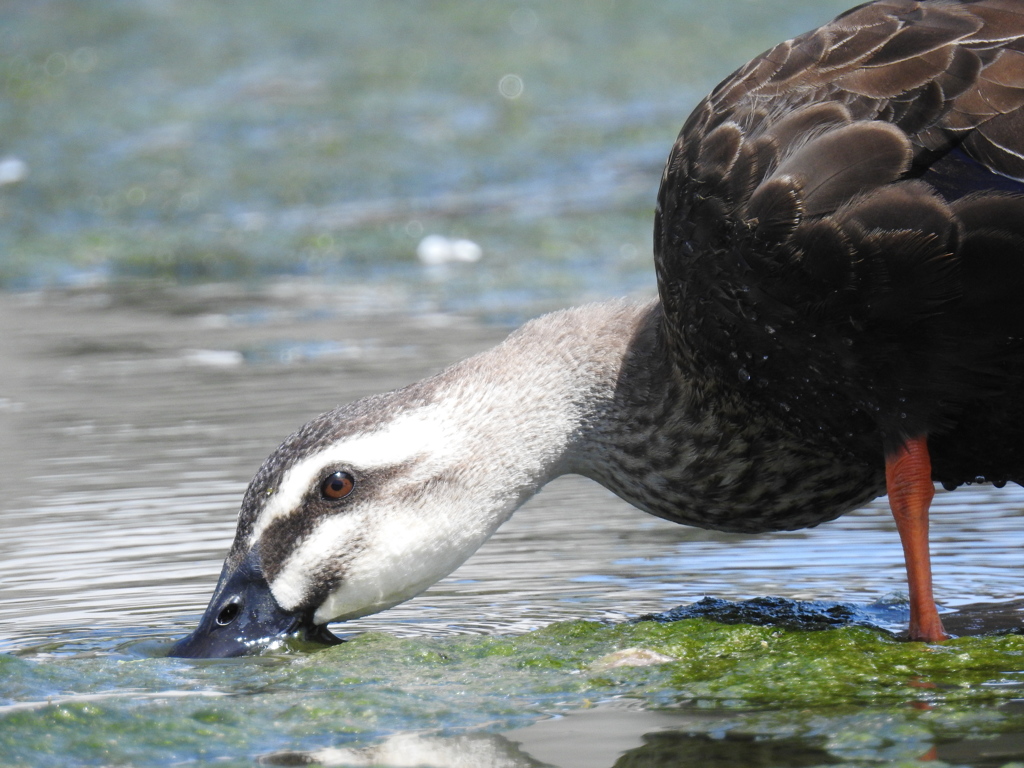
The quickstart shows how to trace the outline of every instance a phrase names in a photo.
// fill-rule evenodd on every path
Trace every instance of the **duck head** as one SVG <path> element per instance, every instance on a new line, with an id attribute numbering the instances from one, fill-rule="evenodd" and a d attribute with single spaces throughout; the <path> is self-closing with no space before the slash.
<path id="1" fill-rule="evenodd" d="M 517 393 L 503 392 L 500 384 L 465 387 L 477 366 L 472 359 L 436 377 L 392 393 L 371 397 L 321 415 L 287 439 L 262 465 L 244 495 L 235 536 L 214 595 L 197 629 L 170 650 L 174 657 L 218 657 L 242 655 L 290 637 L 337 643 L 325 628 L 328 622 L 346 620 L 378 612 L 414 596 L 459 567 L 528 496 L 553 475 L 544 456 L 557 456 L 562 448 L 542 449 L 538 441 L 564 443 L 556 420 L 549 420 L 536 437 L 528 424 L 505 423 L 494 414 L 496 401 L 505 405 Z M 531 409 L 501 409 L 500 413 L 525 414 Z"/>
<path id="2" fill-rule="evenodd" d="M 338 642 L 326 629 L 326 623 L 376 613 L 414 596 L 456 568 L 490 535 L 491 525 L 484 525 L 478 513 L 481 505 L 494 505 L 484 489 L 474 487 L 454 472 L 465 441 L 433 406 L 405 407 L 408 401 L 395 395 L 378 397 L 324 414 L 293 435 L 268 458 L 249 485 L 242 502 L 236 534 L 213 597 L 196 631 L 172 647 L 171 656 L 218 657 L 242 655 L 288 637 L 325 642 Z M 368 418 L 371 411 L 382 415 L 376 420 Z"/>
<path id="3" fill-rule="evenodd" d="M 619 374 L 638 326 L 654 329 L 654 306 L 612 302 L 548 315 L 526 324 L 500 345 L 401 390 L 364 399 L 318 416 L 287 439 L 262 465 L 244 494 L 235 536 L 212 599 L 196 631 L 173 647 L 170 655 L 188 657 L 236 656 L 258 650 L 288 637 L 335 643 L 325 625 L 376 613 L 415 596 L 457 568 L 526 500 L 553 477 L 572 471 L 605 481 L 591 470 L 588 432 L 601 436 L 603 446 L 620 426 L 634 423 L 609 407 L 619 385 Z"/>

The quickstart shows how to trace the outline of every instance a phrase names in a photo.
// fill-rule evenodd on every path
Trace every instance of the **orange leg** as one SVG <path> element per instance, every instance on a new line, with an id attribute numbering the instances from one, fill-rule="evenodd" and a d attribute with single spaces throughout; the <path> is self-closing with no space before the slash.
<path id="1" fill-rule="evenodd" d="M 910 614 L 909 639 L 935 642 L 949 638 L 944 631 L 934 602 L 928 539 L 928 512 L 934 493 L 926 436 L 910 439 L 894 453 L 886 458 L 886 482 L 890 505 L 904 549 L 910 600 Z"/>

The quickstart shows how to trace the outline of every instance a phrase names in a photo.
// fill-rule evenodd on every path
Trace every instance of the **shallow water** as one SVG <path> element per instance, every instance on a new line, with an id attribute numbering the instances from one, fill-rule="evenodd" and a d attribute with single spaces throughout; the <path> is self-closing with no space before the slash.
<path id="1" fill-rule="evenodd" d="M 0 7 L 0 284 L 21 289 L 127 279 L 248 280 L 268 275 L 302 274 L 382 289 L 374 302 L 479 312 L 504 319 L 567 302 L 651 288 L 650 237 L 653 204 L 662 164 L 685 115 L 712 85 L 756 52 L 826 19 L 844 6 L 843 0 L 812 0 L 648 3 L 595 0 L 584 14 L 573 4 L 440 0 L 411 9 L 401 0 L 281 3 L 237 0 L 208 5 L 166 0 L 95 2 L 44 0 Z M 427 234 L 471 238 L 486 254 L 478 268 L 423 280 L 415 264 L 415 245 Z"/>
<path id="2" fill-rule="evenodd" d="M 683 653 L 643 630 L 576 630 L 570 620 L 620 621 L 710 596 L 738 600 L 760 595 L 884 605 L 870 614 L 875 625 L 899 632 L 905 619 L 896 593 L 904 588 L 902 558 L 893 525 L 882 501 L 815 530 L 754 537 L 711 533 L 677 526 L 641 514 L 588 480 L 561 478 L 526 506 L 458 572 L 406 605 L 334 629 L 354 641 L 334 650 L 222 662 L 191 662 L 161 658 L 171 640 L 191 630 L 215 583 L 244 484 L 264 456 L 289 431 L 324 407 L 416 378 L 499 340 L 506 330 L 463 317 L 339 312 L 321 285 L 293 282 L 241 297 L 231 286 L 165 290 L 136 307 L 112 293 L 0 295 L 3 359 L 2 462 L 8 469 L 0 547 L 0 752 L 11 765 L 96 764 L 247 763 L 256 756 L 279 765 L 309 760 L 346 765 L 652 765 L 669 758 L 725 765 L 801 765 L 898 759 L 958 748 L 971 758 L 952 764 L 995 765 L 978 757 L 997 735 L 1019 753 L 1024 648 L 986 637 L 919 673 L 908 667 L 896 692 L 875 673 L 821 690 L 805 679 L 806 658 L 784 658 L 774 667 L 722 672 L 703 684 L 699 672 L 724 655 L 712 643 L 738 643 L 751 660 L 772 635 L 751 639 L 742 628 L 705 629 Z M 974 487 L 937 496 L 933 530 L 937 593 L 952 629 L 968 634 L 1020 625 L 1021 490 Z M 698 667 L 626 667 L 622 675 L 599 672 L 602 656 L 634 646 L 697 657 Z M 846 669 L 851 658 L 884 659 L 870 638 L 816 650 L 826 665 Z M 749 681 L 779 678 L 769 698 Z"/>
<path id="3" fill-rule="evenodd" d="M 234 529 L 234 518 L 244 486 L 264 457 L 285 435 L 323 409 L 418 378 L 500 340 L 506 331 L 454 316 L 349 315 L 330 310 L 329 296 L 306 284 L 280 285 L 223 313 L 231 298 L 191 289 L 163 294 L 164 309 L 111 306 L 114 294 L 0 296 L 4 341 L 3 464 L 12 471 L 3 504 L 4 538 L 0 546 L 0 619 L 6 623 L 5 646 L 18 648 L 70 630 L 134 628 L 153 623 L 165 633 L 183 632 L 209 594 Z M 553 483 L 523 509 L 465 567 L 414 602 L 351 624 L 353 630 L 380 629 L 401 634 L 525 631 L 562 618 L 623 618 L 698 600 L 704 595 L 740 599 L 763 594 L 867 603 L 905 588 L 899 542 L 884 499 L 817 529 L 758 536 L 723 534 L 682 527 L 640 513 L 591 481 L 569 476 Z M 1024 490 L 981 486 L 938 494 L 933 511 L 933 550 L 939 601 L 949 609 L 1018 598 Z"/>
<path id="4" fill-rule="evenodd" d="M 594 2 L 583 15 L 574 4 L 474 3 L 295 3 L 69 2 L 8 3 L 0 14 L 0 362 L 0 763 L 13 766 L 235 764 L 582 766 L 751 766 L 872 765 L 929 759 L 952 765 L 991 766 L 1024 760 L 1024 651 L 1017 637 L 972 637 L 935 649 L 895 644 L 885 632 L 902 630 L 903 557 L 883 500 L 818 529 L 758 537 L 705 533 L 649 518 L 582 478 L 561 478 L 532 501 L 459 571 L 410 603 L 333 629 L 354 641 L 326 651 L 290 650 L 255 659 L 194 663 L 164 658 L 169 642 L 191 630 L 213 588 L 245 483 L 268 452 L 304 420 L 341 402 L 406 383 L 500 340 L 512 325 L 543 310 L 593 299 L 653 292 L 649 230 L 660 165 L 689 107 L 720 78 L 758 50 L 827 19 L 845 2 Z M 973 635 L 1020 627 L 1024 491 L 973 486 L 937 496 L 932 534 L 938 598 L 954 633 Z M 879 628 L 817 632 L 696 622 L 627 625 L 622 621 L 710 597 L 739 601 L 760 595 L 851 603 Z M 421 265 L 415 247 L 426 234 L 472 239 L 484 254 L 475 264 Z"/>

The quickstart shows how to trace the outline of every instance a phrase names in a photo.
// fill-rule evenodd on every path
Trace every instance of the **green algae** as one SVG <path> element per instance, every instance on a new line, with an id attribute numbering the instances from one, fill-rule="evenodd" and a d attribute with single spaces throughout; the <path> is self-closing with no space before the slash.
<path id="1" fill-rule="evenodd" d="M 699 700 L 719 706 L 745 707 L 786 703 L 807 706 L 915 700 L 943 703 L 1005 700 L 1020 697 L 1024 690 L 1024 635 L 961 638 L 934 645 L 901 642 L 880 631 L 856 626 L 816 632 L 743 625 L 727 626 L 699 618 L 668 624 L 648 622 L 610 626 L 592 622 L 560 623 L 530 634 L 509 638 L 447 639 L 443 641 L 401 640 L 369 634 L 316 657 L 350 656 L 367 643 L 385 645 L 391 658 L 406 667 L 427 664 L 430 676 L 449 677 L 454 670 L 491 671 L 497 677 L 506 678 L 511 671 L 562 678 L 555 673 L 573 676 L 575 689 L 633 695 L 656 691 L 661 701 L 668 690 L 679 700 Z M 610 670 L 596 667 L 602 657 L 625 648 L 643 648 L 674 659 L 666 663 L 642 667 L 624 666 Z"/>
<path id="2" fill-rule="evenodd" d="M 653 709 L 715 713 L 706 726 L 712 736 L 726 732 L 764 739 L 802 739 L 842 761 L 883 753 L 893 760 L 920 753 L 937 740 L 1024 731 L 1024 637 L 1017 635 L 963 638 L 938 645 L 899 642 L 877 630 L 855 627 L 812 632 L 690 619 L 668 624 L 649 622 L 613 625 L 582 621 L 556 624 L 518 637 L 399 638 L 379 633 L 363 634 L 342 645 L 311 653 L 283 652 L 242 660 L 194 662 L 156 657 L 0 656 L 0 755 L 5 765 L 64 765 L 65 755 L 74 754 L 81 765 L 143 764 L 159 754 L 162 762 L 243 761 L 280 751 L 369 744 L 404 732 L 425 730 L 444 737 L 481 730 L 493 733 L 523 726 L 543 716 L 574 710 L 617 697 L 637 698 Z M 673 660 L 646 666 L 607 666 L 605 658 L 646 658 L 626 649 L 643 649 Z"/>
<path id="3" fill-rule="evenodd" d="M 738 626 L 727 627 L 695 618 L 670 625 L 639 623 L 629 639 L 677 659 L 671 665 L 669 686 L 695 698 L 750 705 L 784 701 L 805 705 L 829 705 L 913 698 L 944 702 L 985 700 L 1018 697 L 1024 689 L 1024 635 L 962 638 L 937 645 L 901 642 L 873 629 L 850 627 L 818 632 L 783 630 L 772 627 Z"/>

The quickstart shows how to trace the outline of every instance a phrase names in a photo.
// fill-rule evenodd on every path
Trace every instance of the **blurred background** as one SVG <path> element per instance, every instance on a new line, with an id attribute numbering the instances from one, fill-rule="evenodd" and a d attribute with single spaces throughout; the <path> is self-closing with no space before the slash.
<path id="1" fill-rule="evenodd" d="M 662 163 L 685 116 L 710 87 L 757 52 L 826 20 L 845 7 L 845 0 L 628 1 L 560 2 L 450 1 L 311 2 L 144 0 L 101 2 L 26 0 L 0 6 L 0 286 L 12 290 L 161 287 L 227 281 L 244 284 L 282 277 L 373 287 L 375 309 L 471 312 L 495 322 L 516 322 L 542 308 L 654 289 L 649 249 L 652 212 Z M 452 261 L 443 274 L 423 266 Z"/>

